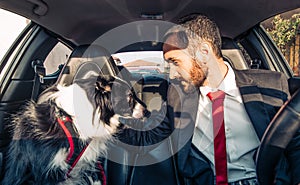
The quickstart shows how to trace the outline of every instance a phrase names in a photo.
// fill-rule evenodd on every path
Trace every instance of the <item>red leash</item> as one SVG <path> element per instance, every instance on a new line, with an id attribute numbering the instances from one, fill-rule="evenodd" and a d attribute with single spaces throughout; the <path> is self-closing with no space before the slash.
<path id="1" fill-rule="evenodd" d="M 74 153 L 74 144 L 73 140 L 72 135 L 67 128 L 65 124 L 67 122 L 73 123 L 72 122 L 71 118 L 67 117 L 66 118 L 65 116 L 63 121 L 62 119 L 58 117 L 57 120 L 60 125 L 62 128 L 67 137 L 70 147 L 70 151 L 66 160 L 69 161 L 70 161 L 70 160 L 72 157 Z"/>
<path id="2" fill-rule="evenodd" d="M 103 181 L 102 185 L 107 185 L 107 181 L 106 177 L 105 172 L 100 162 L 98 162 L 98 166 L 100 170 L 100 172 L 102 179 L 102 183 Z"/>

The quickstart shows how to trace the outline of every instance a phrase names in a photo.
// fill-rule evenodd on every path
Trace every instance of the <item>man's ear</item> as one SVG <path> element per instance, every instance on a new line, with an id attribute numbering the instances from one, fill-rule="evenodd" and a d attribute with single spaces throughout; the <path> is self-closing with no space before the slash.
<path id="1" fill-rule="evenodd" d="M 208 55 L 210 51 L 211 51 L 210 46 L 207 42 L 202 42 L 198 47 L 198 48 L 196 52 L 196 59 L 197 57 L 199 61 L 207 61 Z"/>
<path id="2" fill-rule="evenodd" d="M 207 55 L 211 50 L 211 49 L 210 45 L 206 42 L 202 42 L 201 44 L 200 42 L 199 50 L 202 54 L 203 55 Z"/>

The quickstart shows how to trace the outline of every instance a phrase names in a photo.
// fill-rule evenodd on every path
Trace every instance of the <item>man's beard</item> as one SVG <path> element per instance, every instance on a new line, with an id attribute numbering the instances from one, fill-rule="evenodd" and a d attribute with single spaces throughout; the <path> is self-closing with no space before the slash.
<path id="1" fill-rule="evenodd" d="M 200 88 L 198 87 L 203 86 L 204 81 L 206 80 L 207 72 L 207 67 L 203 66 L 203 64 L 200 68 L 200 65 L 195 61 L 193 61 L 193 66 L 190 72 L 191 80 L 192 83 L 195 87 Z"/>
<path id="2" fill-rule="evenodd" d="M 185 92 L 190 93 L 188 92 L 193 92 L 195 89 L 196 87 L 197 89 L 201 86 L 203 86 L 203 84 L 206 79 L 206 77 L 207 73 L 205 73 L 206 69 L 204 65 L 203 68 L 203 69 L 195 62 L 197 61 L 193 61 L 193 66 L 189 73 L 190 75 L 190 80 L 188 81 L 182 81 L 181 84 L 183 85 L 184 89 Z"/>

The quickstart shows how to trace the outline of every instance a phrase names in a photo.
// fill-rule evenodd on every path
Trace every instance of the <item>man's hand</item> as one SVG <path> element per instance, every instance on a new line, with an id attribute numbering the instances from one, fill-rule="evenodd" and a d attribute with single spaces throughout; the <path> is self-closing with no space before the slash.
<path id="1" fill-rule="evenodd" d="M 142 104 L 137 103 L 134 108 L 132 116 L 134 118 L 138 118 L 139 119 L 144 117 L 144 110 L 145 110 L 144 106 L 140 105 Z"/>

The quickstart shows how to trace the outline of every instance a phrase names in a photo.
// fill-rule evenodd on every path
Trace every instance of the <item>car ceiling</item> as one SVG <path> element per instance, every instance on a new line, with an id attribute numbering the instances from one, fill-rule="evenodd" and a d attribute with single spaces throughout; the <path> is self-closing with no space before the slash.
<path id="1" fill-rule="evenodd" d="M 214 19 L 219 26 L 223 36 L 233 38 L 239 35 L 249 28 L 253 26 L 259 22 L 279 13 L 300 7 L 300 0 L 294 0 L 224 0 L 138 0 L 0 0 L 0 7 L 21 15 L 35 22 L 70 41 L 76 44 L 85 44 L 90 43 L 106 32 L 121 25 L 135 21 L 151 20 L 155 19 L 177 23 L 176 20 L 184 15 L 192 13 L 202 13 Z"/>

